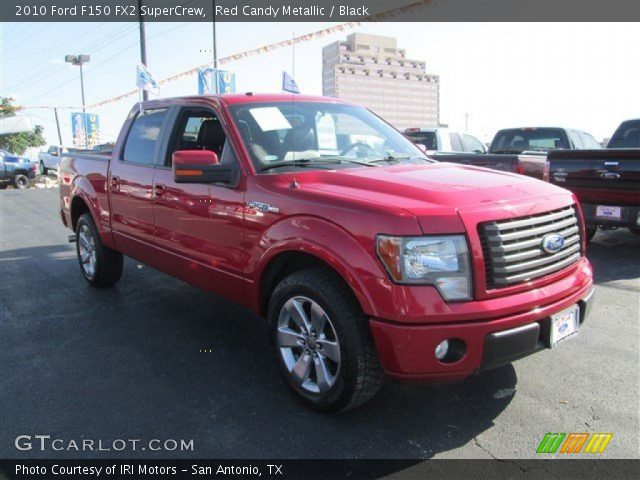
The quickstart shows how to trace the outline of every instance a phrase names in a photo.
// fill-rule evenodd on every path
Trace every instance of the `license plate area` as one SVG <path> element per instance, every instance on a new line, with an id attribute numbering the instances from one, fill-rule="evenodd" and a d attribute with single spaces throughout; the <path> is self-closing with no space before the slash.
<path id="1" fill-rule="evenodd" d="M 620 220 L 622 216 L 622 207 L 618 206 L 597 205 L 595 214 L 598 218 L 614 220 Z"/>
<path id="2" fill-rule="evenodd" d="M 562 341 L 574 336 L 578 333 L 580 314 L 580 307 L 576 304 L 569 308 L 551 316 L 550 319 L 550 347 L 553 348 L 557 347 Z"/>

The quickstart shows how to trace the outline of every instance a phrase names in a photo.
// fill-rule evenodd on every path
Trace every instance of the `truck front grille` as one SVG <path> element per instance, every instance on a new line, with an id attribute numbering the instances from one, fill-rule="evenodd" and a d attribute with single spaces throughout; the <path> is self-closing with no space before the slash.
<path id="1" fill-rule="evenodd" d="M 498 288 L 520 283 L 544 276 L 567 267 L 578 261 L 581 255 L 580 228 L 576 210 L 573 206 L 536 215 L 479 224 L 479 233 L 483 248 L 487 278 L 487 289 Z M 552 233 L 560 234 L 564 239 L 564 244 L 560 250 L 555 253 L 548 253 L 542 248 L 543 238 Z"/>

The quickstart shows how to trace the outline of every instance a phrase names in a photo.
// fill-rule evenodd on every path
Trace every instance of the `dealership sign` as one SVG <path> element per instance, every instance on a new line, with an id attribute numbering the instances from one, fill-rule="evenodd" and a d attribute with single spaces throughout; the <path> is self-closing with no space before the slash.
<path id="1" fill-rule="evenodd" d="M 209 95 L 219 93 L 226 94 L 235 93 L 235 74 L 231 72 L 219 70 L 210 67 L 198 68 L 198 95 Z"/>

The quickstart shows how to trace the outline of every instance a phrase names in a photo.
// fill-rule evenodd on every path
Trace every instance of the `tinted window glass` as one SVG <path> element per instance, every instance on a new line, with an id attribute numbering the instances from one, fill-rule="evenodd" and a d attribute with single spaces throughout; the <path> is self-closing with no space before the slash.
<path id="1" fill-rule="evenodd" d="M 168 152 L 166 164 L 171 166 L 171 155 L 178 150 L 209 150 L 215 152 L 220 160 L 223 156 L 223 151 L 226 141 L 226 135 L 224 129 L 215 112 L 208 109 L 200 109 L 189 108 L 182 111 L 177 123 L 171 146 Z"/>
<path id="2" fill-rule="evenodd" d="M 472 136 L 467 134 L 463 134 L 462 136 L 464 151 L 474 153 L 484 153 L 485 151 L 484 145 L 476 138 Z"/>
<path id="3" fill-rule="evenodd" d="M 491 153 L 507 153 L 518 154 L 524 151 L 545 151 L 557 149 L 569 149 L 569 144 L 568 139 L 563 129 L 553 128 L 527 128 L 523 129 L 512 129 L 499 131 L 493 141 L 490 149 Z"/>
<path id="4" fill-rule="evenodd" d="M 464 151 L 460 137 L 457 133 L 451 133 L 449 134 L 451 145 L 452 151 L 457 152 L 462 152 Z"/>
<path id="5" fill-rule="evenodd" d="M 155 160 L 154 156 L 155 152 L 155 148 L 158 140 L 163 120 L 166 113 L 166 109 L 145 110 L 137 116 L 127 138 L 123 155 L 123 160 L 129 162 L 141 164 L 153 164 Z"/>
<path id="6" fill-rule="evenodd" d="M 625 122 L 618 128 L 609 142 L 606 148 L 640 148 L 640 120 L 631 121 Z"/>
<path id="7" fill-rule="evenodd" d="M 425 146 L 426 150 L 439 150 L 437 143 L 437 138 L 435 132 L 408 132 L 404 135 L 415 144 L 421 144 Z"/>

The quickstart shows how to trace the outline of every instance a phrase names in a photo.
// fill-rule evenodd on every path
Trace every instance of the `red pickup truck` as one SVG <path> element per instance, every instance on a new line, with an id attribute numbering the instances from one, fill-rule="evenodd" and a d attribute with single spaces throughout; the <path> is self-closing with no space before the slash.
<path id="1" fill-rule="evenodd" d="M 585 232 L 579 205 L 571 192 L 531 178 L 469 166 L 433 162 L 401 134 L 367 109 L 325 97 L 240 94 L 155 100 L 136 105 L 127 118 L 111 156 L 80 153 L 64 157 L 61 163 L 61 218 L 74 233 L 81 272 L 90 285 L 104 287 L 116 284 L 123 271 L 123 254 L 248 307 L 269 321 L 277 364 L 289 388 L 308 405 L 320 411 L 341 411 L 358 405 L 375 395 L 385 375 L 403 381 L 453 381 L 555 345 L 576 334 L 588 314 L 593 296 L 592 268 L 585 256 Z"/>

